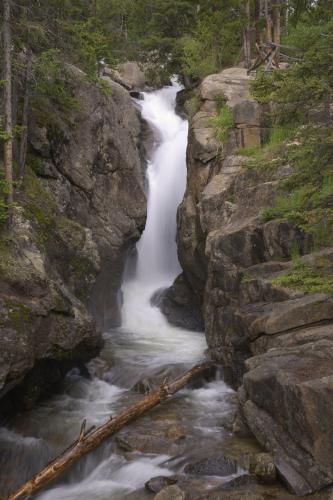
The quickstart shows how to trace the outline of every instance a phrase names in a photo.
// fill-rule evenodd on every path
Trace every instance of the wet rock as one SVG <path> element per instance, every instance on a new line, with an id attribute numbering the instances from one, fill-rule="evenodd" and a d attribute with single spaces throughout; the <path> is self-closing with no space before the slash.
<path id="1" fill-rule="evenodd" d="M 261 453 L 256 455 L 255 455 L 251 461 L 250 466 L 250 473 L 254 474 L 255 477 L 260 481 L 267 484 L 274 483 L 277 477 L 276 470 L 273 457 L 270 453 Z"/>
<path id="2" fill-rule="evenodd" d="M 191 289 L 184 275 L 179 275 L 176 279 L 174 283 L 170 288 L 156 291 L 151 299 L 152 305 L 158 306 L 168 320 L 170 324 L 189 330 L 198 331 L 204 331 L 204 324 L 201 309 L 200 302 Z"/>
<path id="3" fill-rule="evenodd" d="M 248 423 L 251 430 L 260 443 L 267 449 L 274 451 L 274 462 L 278 473 L 291 492 L 297 495 L 308 495 L 328 486 L 332 484 L 332 480 L 328 477 L 318 465 L 311 455 L 295 443 L 286 431 L 266 412 L 260 409 L 253 402 L 249 401 L 244 406 L 244 412 Z"/>
<path id="4" fill-rule="evenodd" d="M 154 498 L 154 500 L 185 500 L 186 494 L 185 496 L 185 492 L 181 490 L 178 486 L 174 485 L 165 488 L 160 491 Z"/>
<path id="5" fill-rule="evenodd" d="M 257 477 L 253 474 L 245 474 L 240 476 L 239 476 L 227 482 L 223 485 L 222 489 L 231 489 L 229 490 L 236 489 L 242 487 L 246 487 L 250 485 L 254 485 L 258 484 Z"/>
<path id="6" fill-rule="evenodd" d="M 145 484 L 145 488 L 149 491 L 153 492 L 154 493 L 158 493 L 163 489 L 171 485 L 173 485 L 177 483 L 179 479 L 178 476 L 158 476 L 151 479 L 147 482 Z"/>
<path id="7" fill-rule="evenodd" d="M 175 455 L 181 453 L 183 449 L 174 438 L 170 438 L 166 436 L 162 429 L 154 429 L 152 433 L 147 433 L 135 431 L 126 431 L 117 436 L 116 441 L 118 448 L 127 452 L 139 451 L 143 453 L 162 454 Z"/>
<path id="8" fill-rule="evenodd" d="M 170 440 L 175 441 L 186 438 L 186 433 L 184 427 L 180 424 L 174 424 L 167 429 L 165 434 L 166 438 Z"/>
<path id="9" fill-rule="evenodd" d="M 136 383 L 132 388 L 131 390 L 134 392 L 141 394 L 147 394 L 151 392 L 154 388 L 154 386 L 151 380 L 147 378 L 144 378 Z"/>
<path id="10" fill-rule="evenodd" d="M 131 91 L 130 93 L 131 97 L 139 100 L 144 100 L 144 94 L 140 92 L 136 91 Z"/>
<path id="11" fill-rule="evenodd" d="M 227 476 L 233 474 L 237 471 L 237 463 L 236 461 L 221 454 L 211 457 L 203 459 L 193 463 L 187 464 L 184 469 L 184 473 L 203 476 Z"/>

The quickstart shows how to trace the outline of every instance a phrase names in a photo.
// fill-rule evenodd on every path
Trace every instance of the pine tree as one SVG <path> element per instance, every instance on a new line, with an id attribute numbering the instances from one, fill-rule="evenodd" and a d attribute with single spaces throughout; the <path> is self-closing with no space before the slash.
<path id="1" fill-rule="evenodd" d="M 13 201 L 13 137 L 12 114 L 12 56 L 11 52 L 12 48 L 11 31 L 11 0 L 3 0 L 3 25 L 2 29 L 3 35 L 3 53 L 4 69 L 3 73 L 4 79 L 4 108 L 5 128 L 4 151 L 4 156 L 3 160 L 7 194 L 7 201 L 9 208 L 9 227 L 12 223 L 11 208 Z"/>

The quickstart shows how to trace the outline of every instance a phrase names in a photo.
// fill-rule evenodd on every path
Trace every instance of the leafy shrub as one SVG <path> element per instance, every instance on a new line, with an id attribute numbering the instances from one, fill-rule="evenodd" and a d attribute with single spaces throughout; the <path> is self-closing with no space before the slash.
<path id="1" fill-rule="evenodd" d="M 234 120 L 232 111 L 227 105 L 223 105 L 220 110 L 217 116 L 211 119 L 211 124 L 216 130 L 216 136 L 221 143 L 222 143 L 227 139 L 229 130 L 234 127 Z"/>
<path id="2" fill-rule="evenodd" d="M 296 260 L 291 270 L 283 274 L 272 280 L 273 284 L 301 290 L 308 293 L 325 293 L 333 295 L 333 275 L 318 271 L 311 268 L 311 266 L 299 260 Z"/>

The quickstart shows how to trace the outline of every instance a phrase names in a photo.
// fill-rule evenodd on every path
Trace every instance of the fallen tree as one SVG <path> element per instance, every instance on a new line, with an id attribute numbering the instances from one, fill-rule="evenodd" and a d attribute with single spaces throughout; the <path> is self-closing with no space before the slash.
<path id="1" fill-rule="evenodd" d="M 156 391 L 152 392 L 137 402 L 126 409 L 116 417 L 110 417 L 107 422 L 96 428 L 94 427 L 86 430 L 86 422 L 84 421 L 81 427 L 81 431 L 78 439 L 71 444 L 66 450 L 48 464 L 45 468 L 24 484 L 16 491 L 9 496 L 7 500 L 16 500 L 33 494 L 57 478 L 74 463 L 87 454 L 96 448 L 109 437 L 140 416 L 157 405 L 166 400 L 182 388 L 190 381 L 197 376 L 202 374 L 212 368 L 212 363 L 206 362 L 192 368 L 179 377 L 169 383 L 166 379 Z"/>

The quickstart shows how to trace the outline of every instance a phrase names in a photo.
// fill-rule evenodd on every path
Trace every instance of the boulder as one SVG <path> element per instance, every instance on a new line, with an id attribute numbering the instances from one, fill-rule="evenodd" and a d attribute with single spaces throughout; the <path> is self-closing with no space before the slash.
<path id="1" fill-rule="evenodd" d="M 154 500 L 185 500 L 186 494 L 185 496 L 185 492 L 175 485 L 171 485 L 173 486 L 168 486 L 160 491 L 156 496 L 155 494 Z"/>
<path id="2" fill-rule="evenodd" d="M 130 61 L 118 65 L 117 69 L 113 69 L 106 67 L 104 70 L 104 75 L 108 76 L 114 81 L 120 84 L 126 89 L 130 91 L 137 91 L 144 90 L 146 83 L 146 78 L 144 73 L 137 62 Z"/>
<path id="3" fill-rule="evenodd" d="M 176 476 L 158 476 L 151 479 L 145 483 L 145 488 L 149 491 L 154 493 L 158 493 L 163 489 L 169 486 L 176 484 L 178 481 L 178 477 Z"/>
<path id="4" fill-rule="evenodd" d="M 159 307 L 162 312 L 166 317 L 170 324 L 189 330 L 196 331 L 204 331 L 204 324 L 201 309 L 200 302 L 189 285 L 184 275 L 179 275 L 176 279 L 174 283 L 170 288 L 156 291 L 151 299 L 151 304 Z"/>
<path id="5" fill-rule="evenodd" d="M 237 470 L 237 463 L 236 461 L 221 454 L 203 459 L 196 462 L 187 464 L 184 469 L 184 473 L 201 476 L 228 476 L 235 473 Z"/>

